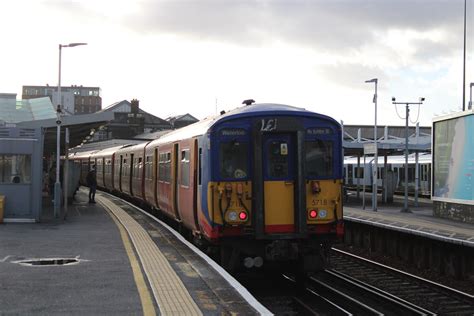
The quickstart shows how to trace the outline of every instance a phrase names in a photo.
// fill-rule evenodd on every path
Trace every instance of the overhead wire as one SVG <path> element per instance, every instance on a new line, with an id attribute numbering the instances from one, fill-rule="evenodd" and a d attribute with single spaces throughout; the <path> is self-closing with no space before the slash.
<path id="1" fill-rule="evenodd" d="M 410 120 L 410 121 L 412 124 L 416 124 L 418 121 L 420 113 L 420 104 L 418 104 L 418 112 L 416 120 L 414 122 Z"/>
<path id="2" fill-rule="evenodd" d="M 397 107 L 397 104 L 394 104 L 397 116 L 401 119 L 403 120 L 406 119 L 406 118 L 399 115 Z"/>

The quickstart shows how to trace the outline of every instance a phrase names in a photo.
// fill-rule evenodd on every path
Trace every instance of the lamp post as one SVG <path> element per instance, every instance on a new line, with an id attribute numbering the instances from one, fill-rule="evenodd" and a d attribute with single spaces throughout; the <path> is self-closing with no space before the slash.
<path id="1" fill-rule="evenodd" d="M 406 114 L 405 121 L 406 119 L 405 132 L 405 187 L 404 206 L 401 211 L 401 212 L 405 212 L 407 213 L 411 211 L 408 208 L 408 152 L 408 127 L 409 109 L 409 105 L 421 105 L 425 99 L 424 97 L 420 97 L 419 102 L 396 102 L 396 98 L 392 96 L 392 104 L 396 105 L 398 104 L 402 104 L 406 105 Z"/>
<path id="2" fill-rule="evenodd" d="M 463 58 L 463 86 L 462 93 L 463 91 L 462 102 L 462 109 L 464 112 L 465 108 L 465 82 L 466 74 L 465 76 L 466 60 L 466 14 L 467 0 L 465 0 L 464 3 L 464 35 Z"/>
<path id="3" fill-rule="evenodd" d="M 61 200 L 61 194 L 60 171 L 60 144 L 61 114 L 63 109 L 61 105 L 62 102 L 61 97 L 61 55 L 63 47 L 73 47 L 83 45 L 87 45 L 87 43 L 71 43 L 65 45 L 59 44 L 59 56 L 58 79 L 58 93 L 57 116 L 57 133 L 56 156 L 56 179 L 54 189 L 54 217 L 57 218 L 59 217 L 60 208 Z"/>
<path id="4" fill-rule="evenodd" d="M 373 99 L 373 103 L 375 104 L 375 111 L 374 132 L 374 168 L 373 175 L 372 198 L 372 209 L 373 211 L 377 211 L 377 188 L 378 160 L 377 137 L 377 88 L 378 80 L 379 79 L 375 78 L 370 80 L 365 81 L 365 83 L 375 83 L 375 91 Z"/>
<path id="5" fill-rule="evenodd" d="M 472 108 L 472 88 L 474 85 L 474 83 L 470 83 L 470 100 L 468 105 L 468 109 L 471 110 Z"/>

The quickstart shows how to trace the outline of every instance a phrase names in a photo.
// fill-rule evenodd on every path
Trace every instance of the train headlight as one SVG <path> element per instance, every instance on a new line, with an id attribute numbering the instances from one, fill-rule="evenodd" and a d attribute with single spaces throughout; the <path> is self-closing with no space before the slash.
<path id="1" fill-rule="evenodd" d="M 318 211 L 314 209 L 313 209 L 309 211 L 309 218 L 311 219 L 315 219 L 318 215 Z"/>
<path id="2" fill-rule="evenodd" d="M 231 221 L 237 221 L 238 217 L 237 212 L 235 211 L 230 211 L 228 214 L 228 219 Z"/>
<path id="3" fill-rule="evenodd" d="M 319 213 L 319 217 L 322 218 L 326 218 L 327 214 L 327 210 L 320 210 Z"/>
<path id="4" fill-rule="evenodd" d="M 242 221 L 246 221 L 248 217 L 247 213 L 243 211 L 242 210 L 239 214 L 239 219 Z"/>

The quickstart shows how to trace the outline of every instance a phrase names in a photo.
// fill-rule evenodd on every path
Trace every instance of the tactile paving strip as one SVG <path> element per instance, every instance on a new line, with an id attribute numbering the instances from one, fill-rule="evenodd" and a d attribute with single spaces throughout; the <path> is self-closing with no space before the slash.
<path id="1" fill-rule="evenodd" d="M 202 313 L 197 305 L 192 298 L 182 282 L 176 274 L 167 260 L 148 234 L 134 219 L 118 206 L 107 199 L 97 196 L 97 200 L 112 212 L 128 232 L 129 235 L 141 260 L 142 265 L 151 287 L 160 310 L 161 315 L 202 315 Z"/>

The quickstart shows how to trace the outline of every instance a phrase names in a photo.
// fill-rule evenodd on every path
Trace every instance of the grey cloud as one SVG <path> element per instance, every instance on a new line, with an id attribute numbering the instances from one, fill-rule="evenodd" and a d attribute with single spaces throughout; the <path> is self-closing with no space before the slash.
<path id="1" fill-rule="evenodd" d="M 316 71 L 321 74 L 327 79 L 337 83 L 340 85 L 356 88 L 362 88 L 366 85 L 365 80 L 369 80 L 377 77 L 379 81 L 379 87 L 383 88 L 388 79 L 388 77 L 382 69 L 378 67 L 361 65 L 362 64 L 346 63 L 341 63 L 334 65 L 328 65 L 318 66 Z"/>
<path id="2" fill-rule="evenodd" d="M 143 0 L 140 3 L 141 9 L 138 13 L 128 16 L 121 21 L 115 21 L 137 32 L 144 33 L 167 33 L 207 40 L 214 40 L 242 45 L 263 45 L 268 41 L 277 40 L 330 52 L 346 49 L 357 49 L 375 40 L 374 34 L 392 29 L 415 29 L 419 31 L 442 29 L 452 35 L 452 42 L 459 42 L 462 38 L 463 1 L 449 0 L 291 0 Z M 96 16 L 85 6 L 78 2 L 51 0 L 48 3 L 72 14 L 85 16 L 90 19 L 104 17 Z M 457 46 L 438 46 L 443 49 L 439 53 L 448 53 Z"/>
<path id="3" fill-rule="evenodd" d="M 373 40 L 374 31 L 383 31 L 389 29 L 416 29 L 422 31 L 443 28 L 459 37 L 462 27 L 463 1 L 435 0 L 398 0 L 394 1 L 370 0 L 355 0 L 335 1 L 323 0 L 305 1 L 301 0 L 271 1 L 193 0 L 186 1 L 158 1 L 142 2 L 143 11 L 138 15 L 130 17 L 125 23 L 139 32 L 161 32 L 177 34 L 198 38 L 241 43 L 263 43 L 271 38 L 332 51 L 341 48 L 356 48 Z"/>

